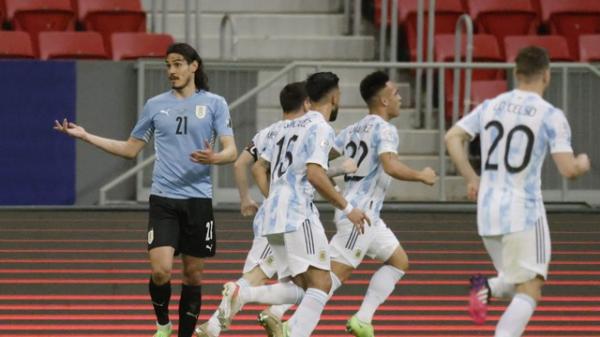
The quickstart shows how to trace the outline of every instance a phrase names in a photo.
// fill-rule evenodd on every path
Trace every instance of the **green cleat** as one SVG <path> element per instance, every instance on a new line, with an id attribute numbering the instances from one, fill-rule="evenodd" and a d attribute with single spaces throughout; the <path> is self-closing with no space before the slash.
<path id="1" fill-rule="evenodd" d="M 272 314 L 268 308 L 261 312 L 258 316 L 258 321 L 260 325 L 264 327 L 264 328 L 267 333 L 268 337 L 283 337 L 283 333 L 282 324 L 281 320 Z"/>
<path id="2" fill-rule="evenodd" d="M 291 332 L 288 325 L 288 323 L 287 321 L 282 324 L 282 336 L 285 337 L 289 337 L 291 334 Z"/>
<path id="3" fill-rule="evenodd" d="M 153 337 L 170 337 L 172 332 L 172 326 L 170 322 L 168 325 L 161 327 L 162 326 L 157 326 L 157 330 Z"/>
<path id="4" fill-rule="evenodd" d="M 356 316 L 352 316 L 346 323 L 346 331 L 356 337 L 374 337 L 374 329 L 371 324 L 360 321 Z"/>

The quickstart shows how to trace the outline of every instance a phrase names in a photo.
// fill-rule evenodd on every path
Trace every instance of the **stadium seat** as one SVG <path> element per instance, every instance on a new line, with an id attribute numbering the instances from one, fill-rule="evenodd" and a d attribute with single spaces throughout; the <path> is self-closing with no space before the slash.
<path id="1" fill-rule="evenodd" d="M 476 81 L 472 81 L 471 86 L 471 109 L 475 108 L 477 105 L 481 104 L 484 100 L 488 99 L 493 98 L 504 92 L 508 91 L 507 82 L 504 80 L 480 80 Z"/>
<path id="2" fill-rule="evenodd" d="M 574 59 L 570 53 L 566 39 L 562 36 L 557 35 L 543 36 L 538 36 L 531 35 L 527 36 L 510 36 L 505 38 L 504 40 L 506 55 L 505 61 L 513 63 L 520 49 L 533 45 L 545 48 L 549 55 L 551 61 L 574 61 Z"/>
<path id="3" fill-rule="evenodd" d="M 541 0 L 542 19 L 549 27 L 551 34 L 556 34 L 565 36 L 572 56 L 576 59 L 578 58 L 578 36 L 584 34 L 595 34 L 600 33 L 600 1 L 596 0 Z"/>
<path id="4" fill-rule="evenodd" d="M 142 58 L 149 58 L 164 57 L 167 49 L 174 41 L 170 35 L 166 34 L 159 34 L 137 33 L 114 33 L 111 38 L 112 42 L 112 54 L 113 60 L 122 60 Z"/>
<path id="5" fill-rule="evenodd" d="M 112 33 L 119 32 L 146 32 L 146 15 L 142 8 L 140 0 L 79 0 L 78 5 L 78 17 L 82 24 L 84 29 L 96 31 L 102 34 L 105 45 L 107 51 L 110 51 L 110 37 Z"/>
<path id="6" fill-rule="evenodd" d="M 107 54 L 105 50 L 101 35 L 96 32 L 41 32 L 39 36 L 39 40 L 40 58 L 44 60 L 53 59 L 108 59 Z"/>
<path id="7" fill-rule="evenodd" d="M 42 31 L 56 31 L 73 30 L 75 27 L 75 15 L 71 6 L 70 0 L 5 0 L 6 8 L 6 18 L 11 24 L 13 29 L 18 30 L 24 30 L 29 32 L 34 40 L 37 38 L 37 34 Z"/>
<path id="8" fill-rule="evenodd" d="M 579 35 L 579 60 L 582 62 L 600 62 L 600 33 L 595 35 Z"/>
<path id="9" fill-rule="evenodd" d="M 536 34 L 540 19 L 529 1 L 517 0 L 469 0 L 469 12 L 472 19 L 474 20 L 478 33 L 492 34 L 496 37 L 502 50 L 503 45 L 502 42 L 505 36 Z"/>
<path id="10" fill-rule="evenodd" d="M 19 31 L 0 31 L 0 58 L 6 59 L 7 58 L 13 59 L 20 58 L 36 58 L 34 53 L 30 36 L 27 32 Z"/>
<path id="11" fill-rule="evenodd" d="M 502 62 L 503 60 L 496 38 L 492 35 L 486 34 L 478 34 L 473 36 L 473 62 Z M 438 62 L 454 62 L 454 54 L 455 38 L 454 34 L 442 34 L 435 37 L 435 60 Z M 453 88 L 453 70 L 447 70 L 445 74 L 445 80 L 444 87 L 446 100 L 445 107 L 446 119 L 450 120 L 452 116 Z M 472 80 L 496 80 L 503 78 L 503 71 L 494 69 L 481 69 L 472 71 Z M 460 101 L 463 101 L 464 94 L 463 89 L 464 84 L 462 72 L 461 71 L 460 90 Z M 466 44 L 466 37 L 462 37 L 462 54 L 464 59 Z M 460 111 L 463 111 L 461 106 Z"/>
<path id="12" fill-rule="evenodd" d="M 454 33 L 457 20 L 465 11 L 461 0 L 436 0 L 435 34 L 445 34 Z M 411 60 L 416 60 L 417 30 L 417 16 L 418 0 L 399 0 L 398 9 L 398 15 L 399 25 L 403 26 L 406 34 L 406 38 L 410 53 Z M 375 16 L 374 20 L 376 27 L 379 27 L 381 14 L 381 0 L 375 0 Z M 425 57 L 427 29 L 427 15 L 428 1 L 424 1 L 425 10 L 426 10 L 424 19 L 425 23 L 424 30 L 424 57 Z M 388 11 L 388 18 L 387 22 L 389 27 L 391 22 L 391 1 L 389 1 L 390 7 Z"/>

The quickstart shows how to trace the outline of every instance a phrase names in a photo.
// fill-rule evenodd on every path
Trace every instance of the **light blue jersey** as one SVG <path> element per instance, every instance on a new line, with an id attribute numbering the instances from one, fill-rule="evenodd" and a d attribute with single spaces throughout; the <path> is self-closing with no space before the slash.
<path id="1" fill-rule="evenodd" d="M 130 136 L 147 142 L 154 136 L 156 159 L 153 175 L 151 194 L 175 199 L 198 198 L 212 198 L 212 185 L 210 173 L 210 165 L 206 165 L 195 163 L 190 160 L 190 154 L 197 150 L 205 148 L 205 141 L 214 143 L 216 137 L 233 135 L 230 115 L 227 104 L 222 97 L 205 91 L 200 91 L 189 97 L 182 99 L 177 97 L 170 91 L 148 99 L 142 114 Z"/>
<path id="2" fill-rule="evenodd" d="M 532 229 L 545 214 L 541 190 L 541 168 L 549 148 L 551 153 L 572 152 L 570 127 L 562 111 L 556 108 L 535 93 L 518 90 L 514 90 L 485 101 L 456 124 L 472 136 L 479 134 L 481 141 L 481 180 L 478 197 L 478 231 L 481 236 L 499 235 Z"/>
<path id="3" fill-rule="evenodd" d="M 386 191 L 391 181 L 391 177 L 385 172 L 378 157 L 384 153 L 397 153 L 399 141 L 396 127 L 377 115 L 369 114 L 356 123 L 344 128 L 335 139 L 334 148 L 337 152 L 354 160 L 359 168 L 355 173 L 344 177 L 345 182 L 344 197 L 353 206 L 366 211 L 374 226 L 379 224 L 380 211 L 384 201 Z M 340 220 L 347 218 L 340 210 L 336 210 L 335 221 L 339 227 Z M 351 226 L 350 222 L 346 223 Z"/>
<path id="4" fill-rule="evenodd" d="M 251 142 L 246 149 L 256 160 L 261 157 L 261 155 L 264 151 L 267 144 L 271 141 L 278 135 L 282 125 L 284 124 L 284 121 L 277 121 L 258 132 L 253 138 Z M 264 220 L 264 203 L 260 205 L 254 218 L 253 222 L 254 236 L 261 236 L 261 232 L 262 224 Z"/>
<path id="5" fill-rule="evenodd" d="M 319 165 L 327 171 L 328 165 L 328 156 L 335 138 L 335 132 L 319 112 L 310 111 L 303 116 L 296 119 L 284 122 L 279 133 L 267 146 L 260 157 L 271 163 L 271 178 L 269 195 L 263 204 L 265 217 L 261 231 L 262 236 L 267 235 L 297 231 L 306 219 L 318 219 L 318 211 L 313 204 L 314 188 L 307 179 L 307 164 L 311 163 Z"/>

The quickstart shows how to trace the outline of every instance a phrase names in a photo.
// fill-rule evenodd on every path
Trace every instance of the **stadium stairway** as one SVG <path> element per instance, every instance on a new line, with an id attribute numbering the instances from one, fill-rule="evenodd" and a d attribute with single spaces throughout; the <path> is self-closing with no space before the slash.
<path id="1" fill-rule="evenodd" d="M 142 211 L 85 212 L 1 211 L 0 216 L 0 337 L 98 337 L 150 337 L 153 332 L 153 312 L 147 295 L 148 265 L 145 246 L 147 213 Z M 411 267 L 406 277 L 400 281 L 392 295 L 376 313 L 374 321 L 377 337 L 393 337 L 492 336 L 495 325 L 507 302 L 492 301 L 488 321 L 483 325 L 473 325 L 466 312 L 468 277 L 474 273 L 493 274 L 493 268 L 476 233 L 473 213 L 384 213 L 384 218 L 397 235 L 410 257 Z M 526 337 L 600 337 L 600 252 L 597 244 L 600 240 L 600 214 L 550 214 L 553 245 L 553 261 L 544 297 L 526 331 Z M 200 321 L 206 320 L 218 304 L 221 284 L 238 278 L 252 237 L 248 219 L 241 218 L 237 212 L 217 212 L 218 254 L 207 262 L 204 286 L 204 300 Z M 357 310 L 371 275 L 379 264 L 367 259 L 347 283 L 331 299 L 313 336 L 318 337 L 347 335 L 344 331 L 345 320 Z M 265 307 L 259 305 L 247 305 L 234 322 L 231 330 L 221 336 L 238 337 L 264 336 L 263 330 L 255 323 L 256 314 Z M 181 264 L 177 262 L 175 266 L 174 290 L 171 305 L 171 319 L 176 319 Z M 332 234 L 331 213 L 323 212 L 328 235 Z"/>

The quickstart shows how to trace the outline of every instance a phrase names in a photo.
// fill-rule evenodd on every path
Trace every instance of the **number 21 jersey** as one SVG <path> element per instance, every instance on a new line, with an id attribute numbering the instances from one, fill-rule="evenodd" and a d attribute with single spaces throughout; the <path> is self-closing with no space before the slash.
<path id="1" fill-rule="evenodd" d="M 562 111 L 556 108 L 535 93 L 518 90 L 514 90 L 485 101 L 456 124 L 472 136 L 479 134 L 481 142 L 481 180 L 478 198 L 478 229 L 480 235 L 499 235 L 531 229 L 545 214 L 541 190 L 541 170 L 546 153 L 550 149 L 551 153 L 572 152 L 570 127 Z"/>

